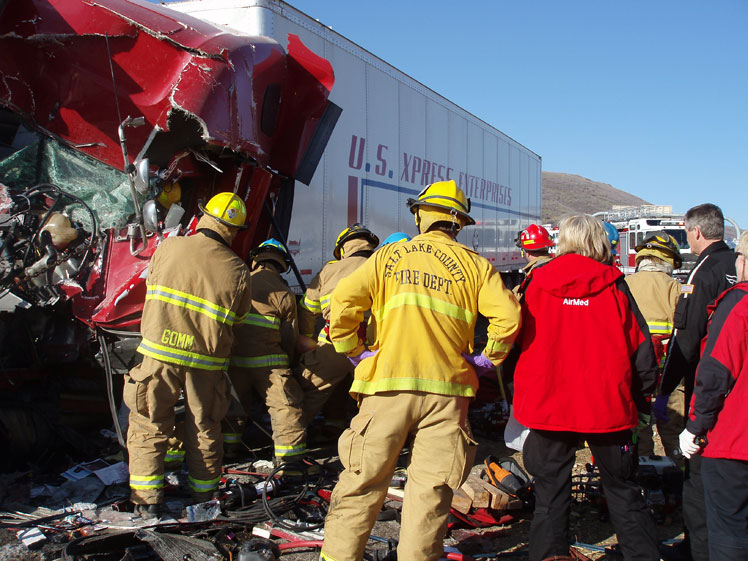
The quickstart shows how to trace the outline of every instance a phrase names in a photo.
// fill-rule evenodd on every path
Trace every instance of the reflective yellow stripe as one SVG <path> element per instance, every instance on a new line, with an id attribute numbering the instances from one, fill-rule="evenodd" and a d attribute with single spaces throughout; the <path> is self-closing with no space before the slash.
<path id="1" fill-rule="evenodd" d="M 232 325 L 237 321 L 236 315 L 230 310 L 221 306 L 199 297 L 185 292 L 176 290 L 162 285 L 147 285 L 146 300 L 158 300 L 170 304 L 185 308 L 205 315 L 221 323 Z"/>
<path id="2" fill-rule="evenodd" d="M 223 370 L 228 366 L 229 358 L 219 358 L 181 350 L 168 347 L 155 343 L 144 338 L 137 349 L 139 353 L 164 362 L 182 365 L 207 370 Z"/>
<path id="3" fill-rule="evenodd" d="M 306 443 L 300 444 L 287 446 L 275 444 L 274 448 L 276 457 L 287 457 L 305 454 L 306 452 Z"/>
<path id="4" fill-rule="evenodd" d="M 507 343 L 489 338 L 485 348 L 490 352 L 495 353 L 506 354 L 511 350 L 511 345 L 507 344 Z"/>
<path id="5" fill-rule="evenodd" d="M 230 359 L 230 365 L 233 366 L 243 368 L 253 368 L 279 366 L 289 366 L 288 356 L 284 354 L 271 354 L 255 357 L 233 356 Z"/>
<path id="6" fill-rule="evenodd" d="M 399 294 L 389 299 L 383 307 L 378 310 L 375 314 L 376 320 L 383 320 L 392 310 L 409 305 L 413 305 L 433 311 L 471 324 L 475 318 L 475 314 L 454 304 L 419 293 L 408 292 Z"/>
<path id="7" fill-rule="evenodd" d="M 650 334 L 655 335 L 667 335 L 672 333 L 674 327 L 672 323 L 668 322 L 656 322 L 647 322 Z"/>
<path id="8" fill-rule="evenodd" d="M 311 312 L 315 314 L 321 314 L 321 306 L 319 301 L 310 299 L 305 295 L 301 302 L 301 306 Z"/>
<path id="9" fill-rule="evenodd" d="M 267 328 L 276 330 L 280 330 L 280 319 L 276 317 L 272 316 L 265 316 L 258 314 L 248 313 L 243 322 L 244 324 Z"/>
<path id="10" fill-rule="evenodd" d="M 139 476 L 130 474 L 130 487 L 133 489 L 159 489 L 164 487 L 164 475 Z"/>
<path id="11" fill-rule="evenodd" d="M 452 383 L 438 380 L 429 380 L 417 378 L 385 378 L 378 380 L 370 381 L 370 382 L 354 379 L 350 391 L 352 393 L 358 393 L 368 395 L 372 395 L 379 392 L 390 391 L 421 391 L 443 395 L 449 395 L 471 397 L 475 395 L 475 390 L 471 385 L 467 384 Z"/>
<path id="12" fill-rule="evenodd" d="M 320 302 L 321 308 L 323 310 L 324 310 L 329 307 L 330 303 L 331 294 L 329 294 L 323 297 L 322 298 Z"/>
<path id="13" fill-rule="evenodd" d="M 333 345 L 335 349 L 338 353 L 346 354 L 351 351 L 357 348 L 361 344 L 357 334 L 352 335 L 354 336 L 348 338 L 344 340 L 339 340 L 333 341 Z"/>
<path id="14" fill-rule="evenodd" d="M 199 492 L 204 491 L 211 491 L 217 489 L 221 476 L 219 476 L 213 479 L 207 480 L 201 480 L 194 478 L 191 476 L 188 477 L 190 487 L 194 490 Z"/>
<path id="15" fill-rule="evenodd" d="M 174 449 L 170 449 L 166 451 L 165 462 L 171 462 L 182 461 L 185 456 L 185 450 Z"/>
<path id="16" fill-rule="evenodd" d="M 241 434 L 239 433 L 223 433 L 223 438 L 224 444 L 236 444 L 240 442 L 241 440 Z"/>
<path id="17" fill-rule="evenodd" d="M 322 561 L 339 561 L 333 557 L 328 555 L 321 551 L 320 552 L 319 560 Z"/>

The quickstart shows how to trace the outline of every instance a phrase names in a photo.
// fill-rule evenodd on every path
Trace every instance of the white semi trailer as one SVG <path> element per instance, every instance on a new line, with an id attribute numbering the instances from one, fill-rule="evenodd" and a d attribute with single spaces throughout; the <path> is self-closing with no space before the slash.
<path id="1" fill-rule="evenodd" d="M 336 81 L 329 98 L 343 110 L 309 187 L 299 184 L 295 191 L 287 243 L 306 282 L 331 258 L 337 235 L 350 223 L 361 222 L 382 238 L 397 230 L 416 235 L 414 221 L 405 203 L 433 181 L 454 179 L 472 201 L 471 214 L 478 223 L 462 231 L 458 240 L 486 256 L 501 272 L 515 271 L 525 263 L 514 241 L 519 230 L 541 218 L 541 158 L 537 154 L 328 27 L 280 0 L 204 0 L 168 3 L 167 7 L 249 35 L 270 37 L 287 47 L 290 35 L 298 35 L 305 45 L 332 63 Z"/>

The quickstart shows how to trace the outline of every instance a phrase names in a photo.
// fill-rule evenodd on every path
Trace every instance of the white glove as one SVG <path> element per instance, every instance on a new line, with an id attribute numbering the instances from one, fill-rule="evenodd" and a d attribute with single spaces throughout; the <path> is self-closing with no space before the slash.
<path id="1" fill-rule="evenodd" d="M 679 436 L 679 444 L 682 455 L 686 458 L 689 459 L 700 451 L 701 447 L 696 441 L 696 435 L 692 434 L 685 428 Z"/>

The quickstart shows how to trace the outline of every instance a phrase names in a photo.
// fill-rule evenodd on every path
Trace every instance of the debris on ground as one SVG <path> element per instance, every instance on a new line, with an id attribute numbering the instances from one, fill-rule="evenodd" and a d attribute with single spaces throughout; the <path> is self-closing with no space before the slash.
<path id="1" fill-rule="evenodd" d="M 322 542 L 324 518 L 341 467 L 333 443 L 311 450 L 305 460 L 274 467 L 271 447 L 244 450 L 249 458 L 226 465 L 216 499 L 195 504 L 191 498 L 185 468 L 167 473 L 166 503 L 153 518 L 142 518 L 129 500 L 127 465 L 120 454 L 104 454 L 101 458 L 72 460 L 57 474 L 32 471 L 19 471 L 0 475 L 0 561 L 30 560 L 127 561 L 207 561 L 255 559 L 317 560 Z M 521 454 L 505 448 L 504 443 L 481 438 L 476 464 L 462 487 L 455 491 L 444 554 L 452 559 L 525 559 L 533 504 L 531 477 L 523 469 Z M 577 559 L 619 559 L 596 466 L 587 448 L 579 450 L 573 473 L 571 530 Z M 655 456 L 641 459 L 639 477 L 643 493 L 658 522 L 658 531 L 662 541 L 680 537 L 682 523 L 679 500 L 683 474 L 667 457 Z M 367 548 L 365 559 L 386 559 L 397 546 L 403 497 L 407 483 L 407 448 L 402 455 Z M 488 427 L 495 417 L 493 409 L 487 407 Z"/>

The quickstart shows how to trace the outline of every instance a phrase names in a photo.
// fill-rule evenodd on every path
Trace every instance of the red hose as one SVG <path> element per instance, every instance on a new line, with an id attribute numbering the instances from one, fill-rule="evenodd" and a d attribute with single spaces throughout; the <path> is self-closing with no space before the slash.
<path id="1" fill-rule="evenodd" d="M 474 561 L 473 557 L 457 552 L 447 552 L 445 557 L 453 561 Z"/>
<path id="2" fill-rule="evenodd" d="M 308 540 L 306 541 L 297 541 L 287 542 L 279 544 L 280 551 L 283 551 L 291 549 L 306 548 L 321 548 L 323 544 L 323 540 Z"/>

